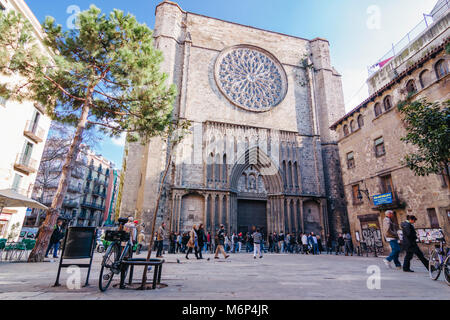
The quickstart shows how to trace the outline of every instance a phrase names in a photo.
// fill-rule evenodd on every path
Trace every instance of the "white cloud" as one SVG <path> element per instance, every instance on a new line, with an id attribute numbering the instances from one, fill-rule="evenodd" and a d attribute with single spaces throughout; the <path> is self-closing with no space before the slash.
<path id="1" fill-rule="evenodd" d="M 116 146 L 124 147 L 126 142 L 126 133 L 122 133 L 120 137 L 116 138 L 112 138 L 111 140 L 113 144 L 118 145 Z"/>

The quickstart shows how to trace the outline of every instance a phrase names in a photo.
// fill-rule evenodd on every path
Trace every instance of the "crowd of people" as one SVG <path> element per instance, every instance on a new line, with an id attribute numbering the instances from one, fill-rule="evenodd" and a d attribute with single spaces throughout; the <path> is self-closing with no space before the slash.
<path id="1" fill-rule="evenodd" d="M 194 227 L 188 232 L 171 232 L 168 237 L 169 243 L 168 254 L 177 254 L 181 253 L 185 254 L 187 259 L 192 252 L 198 259 L 202 259 L 202 253 L 216 253 L 217 250 L 225 252 L 225 256 L 230 253 L 232 254 L 241 253 L 254 253 L 256 248 L 257 255 L 264 253 L 307 254 L 317 255 L 322 253 L 341 255 L 354 255 L 354 250 L 351 233 L 339 234 L 335 241 L 330 235 L 325 243 L 320 236 L 313 232 L 309 233 L 293 233 L 275 232 L 267 237 L 260 230 L 256 228 L 251 232 L 243 233 L 233 233 L 229 234 L 221 227 L 216 233 L 216 237 L 213 237 L 211 231 L 205 231 L 203 224 Z M 162 246 L 161 239 L 165 233 L 165 225 L 163 230 L 158 231 L 155 235 L 155 250 Z M 160 256 L 160 250 L 156 256 Z"/>
<path id="2" fill-rule="evenodd" d="M 263 253 L 306 254 L 318 255 L 320 254 L 353 255 L 355 250 L 350 232 L 338 235 L 336 239 L 328 234 L 325 242 L 313 232 L 307 233 L 295 233 L 274 232 L 266 237 L 259 228 L 253 227 L 252 232 L 227 234 L 223 225 L 216 231 L 214 237 L 210 231 L 206 231 L 203 224 L 194 225 L 189 232 L 179 233 L 166 231 L 166 224 L 162 223 L 154 237 L 154 249 L 158 258 L 163 256 L 165 239 L 169 239 L 169 254 L 184 253 L 187 260 L 192 252 L 197 259 L 203 259 L 203 253 L 210 253 L 215 254 L 214 258 L 218 260 L 221 253 L 226 260 L 230 255 L 243 252 L 248 253 L 253 253 L 254 259 L 263 257 Z M 383 222 L 383 236 L 392 249 L 390 255 L 383 260 L 386 266 L 390 268 L 393 261 L 396 268 L 408 272 L 413 272 L 410 267 L 410 262 L 415 254 L 426 268 L 429 269 L 429 262 L 420 249 L 417 242 L 417 235 L 414 225 L 417 219 L 414 215 L 408 215 L 406 220 L 399 226 L 394 223 L 394 211 L 387 210 Z M 129 216 L 129 221 L 125 226 L 137 247 L 138 255 L 145 244 L 145 238 L 143 230 L 138 230 L 139 223 Z M 60 242 L 64 235 L 62 226 L 63 222 L 59 218 L 51 236 L 45 256 L 46 258 L 51 250 L 56 259 Z M 403 264 L 398 260 L 401 251 L 399 234 L 400 226 L 403 234 L 402 246 L 406 253 Z"/>

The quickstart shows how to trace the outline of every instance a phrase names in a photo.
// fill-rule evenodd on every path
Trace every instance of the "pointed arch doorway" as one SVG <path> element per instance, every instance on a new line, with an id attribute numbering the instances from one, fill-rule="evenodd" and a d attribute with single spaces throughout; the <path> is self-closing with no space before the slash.
<path id="1" fill-rule="evenodd" d="M 264 235 L 268 235 L 273 224 L 275 212 L 272 210 L 271 199 L 271 195 L 282 193 L 282 180 L 279 169 L 269 157 L 263 152 L 259 148 L 255 147 L 247 151 L 237 163 L 234 167 L 231 176 L 230 186 L 236 193 L 236 198 L 233 223 L 233 231 L 245 233 L 253 231 L 253 228 L 259 228 Z"/>

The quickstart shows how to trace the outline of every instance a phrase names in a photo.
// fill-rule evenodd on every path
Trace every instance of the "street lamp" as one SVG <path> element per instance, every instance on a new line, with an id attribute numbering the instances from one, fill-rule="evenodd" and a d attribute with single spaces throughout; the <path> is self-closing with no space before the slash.
<path id="1" fill-rule="evenodd" d="M 363 196 L 362 193 L 364 193 L 370 202 L 370 198 L 369 191 L 366 189 L 360 189 L 359 185 L 358 187 L 358 196 L 357 196 L 359 201 L 361 202 L 363 200 Z"/>

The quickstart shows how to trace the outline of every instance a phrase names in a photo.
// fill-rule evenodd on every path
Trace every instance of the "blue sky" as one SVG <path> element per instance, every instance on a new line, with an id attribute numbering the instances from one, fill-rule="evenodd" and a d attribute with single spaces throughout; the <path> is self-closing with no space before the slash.
<path id="1" fill-rule="evenodd" d="M 388 52 L 392 44 L 400 40 L 424 18 L 423 14 L 431 11 L 437 0 L 225 0 L 180 0 L 176 2 L 185 10 L 221 19 L 310 39 L 317 37 L 325 38 L 330 41 L 332 62 L 336 69 L 342 74 L 347 111 L 351 109 L 367 97 L 367 87 L 363 86 L 368 75 L 367 67 L 375 63 Z M 138 20 L 153 28 L 155 7 L 161 0 L 60 0 L 56 1 L 44 0 L 25 0 L 40 21 L 44 20 L 46 16 L 52 16 L 65 27 L 73 11 L 67 10 L 76 5 L 82 10 L 87 9 L 92 3 L 107 13 L 115 8 L 134 14 Z M 105 138 L 98 151 L 120 167 L 122 162 L 124 138 L 113 140 Z"/>

